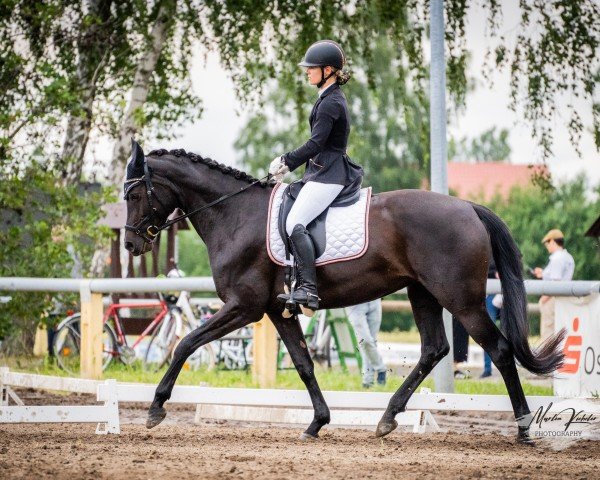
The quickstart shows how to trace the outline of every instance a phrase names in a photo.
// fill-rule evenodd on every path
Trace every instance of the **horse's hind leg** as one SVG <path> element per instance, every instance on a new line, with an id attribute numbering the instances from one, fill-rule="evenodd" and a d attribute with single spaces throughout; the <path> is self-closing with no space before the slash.
<path id="1" fill-rule="evenodd" d="M 439 361 L 448 354 L 450 348 L 444 330 L 441 305 L 426 288 L 419 284 L 415 284 L 408 287 L 408 294 L 411 304 L 416 324 L 421 336 L 421 355 L 419 361 L 401 386 L 391 399 L 385 412 L 377 427 L 376 436 L 380 437 L 388 434 L 398 426 L 394 416 L 405 410 L 410 397 Z"/>
<path id="2" fill-rule="evenodd" d="M 160 423 L 166 417 L 166 411 L 163 406 L 170 397 L 176 380 L 187 358 L 202 346 L 250 323 L 260 320 L 264 312 L 240 305 L 235 302 L 227 302 L 207 323 L 196 329 L 184 337 L 175 350 L 172 362 L 157 388 L 154 399 L 150 407 L 146 424 L 147 428 L 152 428 Z"/>
<path id="3" fill-rule="evenodd" d="M 509 342 L 491 320 L 482 301 L 480 305 L 464 309 L 454 313 L 456 317 L 463 325 L 469 334 L 490 356 L 493 362 L 503 377 L 511 402 L 516 419 L 519 424 L 518 440 L 523 443 L 532 443 L 529 434 L 529 421 L 530 411 L 521 385 L 516 367 L 513 349 Z"/>
<path id="4" fill-rule="evenodd" d="M 324 425 L 330 423 L 330 412 L 328 407 L 322 394 L 314 373 L 314 364 L 309 354 L 305 339 L 300 326 L 299 322 L 292 319 L 284 319 L 280 313 L 276 312 L 267 312 L 270 318 L 274 324 L 280 336 L 287 348 L 291 358 L 300 377 L 304 383 L 310 395 L 314 410 L 314 419 L 301 437 L 302 439 L 317 438 L 320 430 Z"/>

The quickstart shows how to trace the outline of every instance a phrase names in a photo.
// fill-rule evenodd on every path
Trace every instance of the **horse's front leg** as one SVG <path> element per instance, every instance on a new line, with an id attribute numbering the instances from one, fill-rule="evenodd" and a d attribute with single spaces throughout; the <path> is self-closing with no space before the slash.
<path id="1" fill-rule="evenodd" d="M 322 394 L 314 373 L 314 364 L 309 354 L 305 339 L 301 329 L 300 323 L 294 318 L 283 318 L 280 312 L 267 312 L 269 317 L 274 324 L 280 336 L 287 348 L 291 358 L 300 377 L 304 383 L 309 393 L 314 409 L 314 418 L 312 422 L 301 436 L 302 440 L 318 438 L 318 433 L 322 427 L 330 422 L 330 412 L 328 407 Z"/>
<path id="2" fill-rule="evenodd" d="M 155 396 L 149 410 L 146 424 L 147 428 L 152 428 L 160 423 L 166 417 L 166 411 L 163 406 L 170 397 L 176 380 L 185 362 L 198 348 L 231 332 L 262 318 L 263 311 L 244 306 L 235 301 L 229 301 L 205 324 L 186 335 L 175 349 L 174 355 L 170 366 L 156 389 Z"/>

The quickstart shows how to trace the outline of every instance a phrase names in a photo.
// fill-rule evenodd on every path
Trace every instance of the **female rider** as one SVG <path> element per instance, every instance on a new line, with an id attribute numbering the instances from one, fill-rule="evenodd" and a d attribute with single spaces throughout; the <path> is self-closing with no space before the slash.
<path id="1" fill-rule="evenodd" d="M 269 172 L 279 181 L 287 173 L 303 165 L 307 166 L 302 181 L 303 186 L 287 218 L 286 230 L 296 264 L 297 278 L 296 286 L 291 301 L 317 310 L 319 300 L 316 283 L 315 250 L 312 240 L 306 228 L 308 224 L 321 214 L 340 194 L 350 194 L 360 188 L 363 174 L 362 168 L 351 161 L 346 154 L 347 141 L 350 129 L 350 120 L 345 96 L 340 87 L 348 81 L 350 75 L 342 70 L 345 63 L 345 56 L 340 46 L 331 40 L 323 40 L 315 43 L 309 47 L 300 66 L 305 67 L 309 82 L 319 88 L 319 96 L 310 114 L 311 137 L 306 143 L 294 150 L 274 159 L 270 165 Z M 289 300 L 290 295 L 279 295 L 280 300 Z"/>

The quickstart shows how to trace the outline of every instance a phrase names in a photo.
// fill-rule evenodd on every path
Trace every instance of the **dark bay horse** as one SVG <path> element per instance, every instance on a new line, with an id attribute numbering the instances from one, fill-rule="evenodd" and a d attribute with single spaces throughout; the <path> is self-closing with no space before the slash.
<path id="1" fill-rule="evenodd" d="M 459 199 L 426 191 L 403 190 L 377 194 L 372 197 L 369 218 L 369 248 L 361 258 L 316 268 L 322 309 L 336 308 L 378 299 L 406 287 L 421 338 L 421 356 L 418 363 L 392 398 L 377 427 L 376 436 L 384 436 L 396 428 L 395 416 L 404 410 L 411 395 L 434 367 L 450 351 L 442 320 L 442 309 L 446 308 L 463 324 L 473 339 L 487 351 L 504 379 L 517 420 L 529 418 L 530 412 L 516 369 L 515 358 L 526 369 L 537 374 L 549 374 L 561 366 L 563 357 L 560 347 L 564 332 L 554 335 L 535 352 L 528 345 L 528 323 L 520 253 L 506 225 L 487 208 Z M 197 348 L 268 315 L 288 349 L 294 364 L 310 395 L 314 410 L 314 419 L 303 434 L 303 438 L 317 437 L 321 428 L 330 421 L 330 413 L 319 387 L 299 323 L 282 317 L 282 305 L 275 299 L 283 290 L 285 268 L 275 265 L 269 258 L 266 247 L 267 212 L 272 187 L 232 168 L 181 150 L 151 152 L 147 157 L 135 142 L 126 184 L 127 218 L 126 248 L 134 255 L 146 253 L 154 236 L 176 207 L 188 213 L 212 202 L 224 195 L 245 190 L 190 217 L 191 222 L 207 247 L 218 296 L 224 301 L 224 306 L 209 322 L 187 335 L 176 348 L 172 363 L 158 386 L 148 414 L 147 427 L 152 429 L 167 416 L 163 405 L 168 400 L 184 362 Z M 492 252 L 503 284 L 504 306 L 502 310 L 502 333 L 490 320 L 484 304 L 488 262 Z M 519 422 L 518 439 L 529 444 L 528 424 Z"/>

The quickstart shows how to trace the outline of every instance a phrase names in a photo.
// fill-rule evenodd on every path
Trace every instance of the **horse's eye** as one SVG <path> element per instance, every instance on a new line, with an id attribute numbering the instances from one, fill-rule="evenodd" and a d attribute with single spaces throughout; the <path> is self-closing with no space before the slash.
<path id="1" fill-rule="evenodd" d="M 133 201 L 137 201 L 140 200 L 141 196 L 140 194 L 136 193 L 132 193 L 128 195 L 128 199 Z"/>

